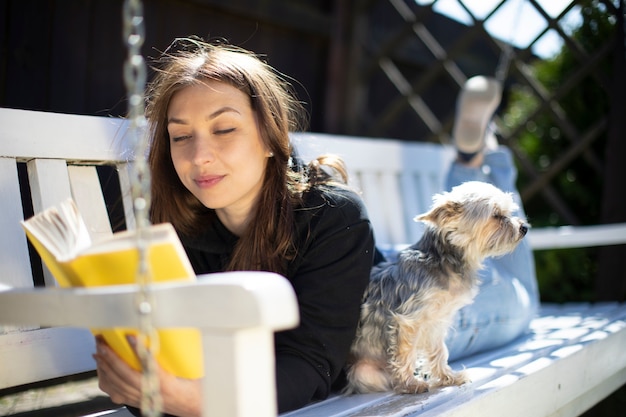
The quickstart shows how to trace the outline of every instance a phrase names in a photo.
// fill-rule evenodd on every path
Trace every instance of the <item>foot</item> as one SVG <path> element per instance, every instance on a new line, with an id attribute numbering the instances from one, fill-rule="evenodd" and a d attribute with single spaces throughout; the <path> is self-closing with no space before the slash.
<path id="1" fill-rule="evenodd" d="M 501 99 L 502 88 L 499 82 L 492 77 L 476 76 L 467 80 L 457 100 L 457 112 L 453 132 L 454 141 L 461 160 L 468 162 L 472 160 L 476 154 L 480 153 L 485 146 L 487 127 Z"/>

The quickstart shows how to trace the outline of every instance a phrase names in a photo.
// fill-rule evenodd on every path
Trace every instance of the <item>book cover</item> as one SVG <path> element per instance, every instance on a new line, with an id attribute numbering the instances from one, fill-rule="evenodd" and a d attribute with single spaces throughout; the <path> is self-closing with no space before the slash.
<path id="1" fill-rule="evenodd" d="M 115 233 L 109 238 L 92 244 L 85 224 L 73 200 L 69 199 L 59 205 L 49 208 L 21 223 L 29 240 L 61 287 L 88 287 L 93 286 L 135 284 L 138 269 L 139 253 L 136 247 L 136 235 L 134 231 L 124 231 Z M 197 279 L 173 226 L 168 223 L 149 226 L 145 232 L 145 238 L 148 243 L 148 260 L 152 282 L 156 283 L 167 281 L 191 281 Z M 183 378 L 200 378 L 203 372 L 201 340 L 200 332 L 195 329 L 158 329 L 159 347 L 155 358 L 166 371 Z M 91 329 L 95 335 L 101 335 L 117 354 L 135 369 L 140 370 L 140 364 L 134 351 L 125 339 L 127 335 L 137 333 L 136 329 L 116 328 L 112 329 Z"/>

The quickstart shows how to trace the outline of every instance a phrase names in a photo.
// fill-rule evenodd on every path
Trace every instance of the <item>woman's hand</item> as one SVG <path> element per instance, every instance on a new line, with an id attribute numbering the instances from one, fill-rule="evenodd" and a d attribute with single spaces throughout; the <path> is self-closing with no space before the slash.
<path id="1" fill-rule="evenodd" d="M 112 401 L 117 404 L 124 404 L 139 408 L 141 400 L 141 373 L 132 368 L 113 351 L 102 338 L 96 336 L 96 352 L 93 356 L 96 362 L 100 389 L 109 395 Z M 178 378 L 166 372 L 159 366 L 158 375 L 163 403 L 163 412 L 183 417 L 201 417 L 202 398 L 201 393 L 201 381 Z"/>

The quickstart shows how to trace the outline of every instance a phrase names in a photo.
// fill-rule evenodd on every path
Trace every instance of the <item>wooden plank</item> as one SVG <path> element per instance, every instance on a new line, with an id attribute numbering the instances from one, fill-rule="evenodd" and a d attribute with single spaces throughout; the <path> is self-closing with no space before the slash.
<path id="1" fill-rule="evenodd" d="M 58 204 L 71 196 L 70 186 L 66 163 L 64 160 L 33 159 L 27 163 L 29 181 L 31 190 L 34 212 L 37 213 L 46 209 L 51 206 Z M 43 265 L 44 281 L 46 286 L 53 287 L 57 285 L 55 280 L 51 273 L 45 265 Z"/>
<path id="2" fill-rule="evenodd" d="M 0 389 L 94 370 L 96 365 L 90 355 L 94 352 L 92 334 L 84 329 L 66 328 L 32 330 L 32 328 L 17 333 L 3 334 L 0 346 L 0 355 L 3 359 L 0 364 Z M 70 186 L 65 160 L 46 160 L 36 159 L 28 162 L 27 166 L 34 210 L 39 211 L 70 196 Z M 17 276 L 23 281 L 29 280 L 28 287 L 33 285 L 29 262 L 27 252 L 21 256 L 14 252 L 21 247 L 23 251 L 27 250 L 25 235 L 18 223 L 22 217 L 19 190 L 8 191 L 3 196 L 13 195 L 15 198 L 3 198 L 3 205 L 7 204 L 7 212 L 3 211 L 3 221 L 12 222 L 2 229 L 12 231 L 12 238 L 3 240 L 11 243 L 12 248 L 3 249 L 0 255 L 3 260 L 2 284 L 10 283 Z M 9 172 L 16 171 L 15 160 L 7 158 L 0 158 L 2 169 L 2 183 L 10 180 L 16 188 L 19 184 L 16 175 Z M 48 270 L 44 267 L 44 279 L 47 286 L 56 286 L 54 279 Z M 24 270 L 22 273 L 7 271 L 13 265 Z M 12 170 L 7 167 L 6 161 L 12 161 Z M 8 255 L 15 256 L 15 259 L 3 259 Z M 14 205 L 12 210 L 8 205 Z"/>
<path id="3" fill-rule="evenodd" d="M 398 180 L 402 171 L 402 146 L 398 141 L 357 138 L 335 135 L 312 133 L 297 133 L 292 135 L 292 139 L 301 157 L 307 162 L 321 154 L 330 153 L 335 154 L 343 158 L 350 172 L 352 178 L 358 179 L 353 186 L 359 190 L 364 201 L 378 242 L 397 244 L 407 243 L 407 223 L 403 210 L 403 197 Z"/>
<path id="4" fill-rule="evenodd" d="M 456 153 L 450 146 L 443 146 L 427 143 L 412 143 L 403 145 L 402 160 L 402 175 L 400 179 L 403 196 L 404 218 L 406 223 L 408 240 L 404 242 L 393 242 L 397 243 L 415 243 L 422 235 L 424 226 L 413 222 L 415 216 L 426 212 L 430 209 L 433 195 L 445 189 L 445 180 L 447 172 Z"/>
<path id="5" fill-rule="evenodd" d="M 585 226 L 566 226 L 551 228 L 531 229 L 527 237 L 533 250 L 584 247 L 611 245 L 626 244 L 626 223 L 618 223 L 614 224 Z"/>
<path id="6" fill-rule="evenodd" d="M 373 172 L 360 172 L 362 192 L 362 197 L 365 203 L 370 221 L 375 232 L 377 241 L 386 242 L 392 241 L 392 236 L 388 224 L 389 220 L 385 214 L 385 206 L 394 202 L 389 201 L 385 201 L 382 196 L 380 184 L 380 178 Z"/>
<path id="7" fill-rule="evenodd" d="M 1 216 L 0 217 L 0 228 L 4 237 L 0 241 L 0 264 L 2 268 L 0 283 L 0 290 L 10 287 L 23 288 L 29 288 L 34 286 L 26 236 L 19 223 L 23 218 L 20 191 L 16 161 L 11 158 L 0 158 L 0 207 Z M 24 326 L 0 325 L 0 335 L 32 329 L 32 326 Z"/>
<path id="8" fill-rule="evenodd" d="M 124 210 L 127 229 L 131 230 L 135 229 L 136 225 L 134 213 L 133 202 L 131 191 L 131 173 L 132 163 L 122 163 L 117 165 L 119 181 L 120 181 L 120 187 L 122 202 Z"/>
<path id="9" fill-rule="evenodd" d="M 72 195 L 86 223 L 91 238 L 93 242 L 112 236 L 112 230 L 97 172 L 95 166 L 68 166 L 68 173 L 71 185 Z"/>
<path id="10" fill-rule="evenodd" d="M 0 284 L 13 287 L 33 287 L 33 282 L 26 238 L 19 222 L 23 220 L 23 216 L 16 161 L 13 158 L 0 158 L 0 200 L 1 211 L 0 222 L 0 228 L 4 237 L 0 240 L 0 264 L 2 268 Z"/>
<path id="11" fill-rule="evenodd" d="M 20 160 L 29 160 L 33 158 L 43 158 L 62 159 L 72 161 L 116 161 L 123 162 L 132 157 L 125 135 L 127 128 L 127 124 L 123 119 L 39 112 L 4 108 L 0 110 L 0 125 L 2 125 L 2 140 L 0 144 L 0 156 L 14 157 Z"/>
<path id="12" fill-rule="evenodd" d="M 386 225 L 385 229 L 389 234 L 389 238 L 384 242 L 400 243 L 409 242 L 408 237 L 408 225 L 412 222 L 404 217 L 403 200 L 403 195 L 399 180 L 399 175 L 395 172 L 391 173 L 380 173 L 380 183 L 374 198 L 382 203 L 384 211 L 383 217 L 386 221 Z M 370 203 L 373 200 L 369 199 Z"/>
<path id="13" fill-rule="evenodd" d="M 626 336 L 626 305 L 614 303 L 600 304 L 569 304 L 565 306 L 544 306 L 540 317 L 533 321 L 531 334 L 505 346 L 452 363 L 454 369 L 466 368 L 474 382 L 460 387 L 450 387 L 419 395 L 398 395 L 386 393 L 336 397 L 283 415 L 283 417 L 310 417 L 323 415 L 328 417 L 363 416 L 395 417 L 404 416 L 434 417 L 443 415 L 450 416 L 496 415 L 519 416 L 577 415 L 603 398 L 626 381 L 626 353 L 621 352 Z M 594 359 L 594 355 L 605 355 L 601 360 Z M 512 407 L 516 411 L 508 411 Z"/>
<path id="14" fill-rule="evenodd" d="M 239 271 L 203 275 L 193 283 L 161 283 L 152 285 L 152 297 L 159 308 L 153 310 L 153 326 L 162 328 L 175 327 L 190 327 L 232 330 L 268 325 L 283 331 L 298 322 L 297 306 L 293 289 L 286 279 L 274 273 L 255 271 Z M 136 301 L 137 285 L 121 285 L 117 286 L 58 288 L 51 292 L 44 288 L 30 289 L 17 289 L 0 294 L 0 320 L 24 324 L 40 323 L 46 326 L 61 326 L 66 325 L 101 328 L 116 327 L 139 327 L 141 317 L 137 314 Z M 211 314 L 189 314 L 189 312 L 202 310 Z M 18 308 L 26 304 L 34 306 L 27 310 Z M 232 314 L 222 314 L 218 312 L 231 310 L 236 307 Z"/>
<path id="15" fill-rule="evenodd" d="M 443 190 L 446 173 L 456 153 L 452 148 L 428 143 L 404 143 L 396 140 L 347 137 L 336 135 L 312 133 L 296 133 L 291 136 L 302 157 L 307 161 L 322 153 L 335 153 L 343 158 L 352 176 L 359 179 L 358 183 L 379 243 L 386 245 L 401 245 L 405 246 L 418 240 L 424 228 L 412 220 L 415 216 L 428 210 L 434 194 Z"/>
<path id="16" fill-rule="evenodd" d="M 607 395 L 607 390 L 616 385 L 620 385 L 626 382 L 626 351 L 622 348 L 626 342 L 626 331 L 610 332 L 606 328 L 607 336 L 571 353 L 566 352 L 561 349 L 552 353 L 556 356 L 563 354 L 563 358 L 541 358 L 526 367 L 518 369 L 516 373 L 508 374 L 475 391 L 470 400 L 465 402 L 462 407 L 452 408 L 446 412 L 445 416 L 492 415 L 505 415 L 509 417 L 562 415 L 563 408 L 582 412 L 589 405 L 590 397 L 580 401 L 581 396 L 593 394 L 591 390 L 597 390 L 591 402 L 595 403 Z M 608 387 L 604 383 L 605 379 L 618 379 Z M 424 417 L 442 414 L 426 413 L 420 415 Z"/>
<path id="17" fill-rule="evenodd" d="M 344 159 L 349 168 L 358 171 L 399 172 L 402 168 L 402 147 L 399 141 L 380 139 L 350 137 L 338 135 L 299 132 L 291 135 L 293 142 L 305 162 L 321 154 L 330 153 L 338 155 Z"/>
<path id="18" fill-rule="evenodd" d="M 95 344 L 93 336 L 88 330 L 68 327 L 59 327 L 44 329 L 34 330 L 2 335 L 0 346 L 0 389 L 7 388 L 90 371 L 95 370 L 95 363 L 91 355 L 95 352 Z"/>
<path id="19" fill-rule="evenodd" d="M 71 196 L 71 191 L 67 167 L 65 160 L 60 159 L 56 160 L 42 159 L 32 159 L 27 163 L 28 175 L 32 196 L 34 213 L 37 213 L 46 209 L 63 201 Z"/>

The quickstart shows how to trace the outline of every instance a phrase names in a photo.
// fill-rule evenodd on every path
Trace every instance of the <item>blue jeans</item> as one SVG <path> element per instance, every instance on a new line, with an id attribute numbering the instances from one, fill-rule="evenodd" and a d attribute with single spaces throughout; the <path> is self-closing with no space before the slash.
<path id="1" fill-rule="evenodd" d="M 526 332 L 530 321 L 536 314 L 539 304 L 539 296 L 533 255 L 527 241 L 523 240 L 511 254 L 500 257 L 487 259 L 484 263 L 484 267 L 479 274 L 481 282 L 479 291 L 473 303 L 460 310 L 448 335 L 447 342 L 451 360 L 455 360 L 481 351 L 497 347 L 512 341 Z M 491 183 L 504 191 L 512 192 L 520 207 L 519 215 L 524 216 L 521 200 L 515 186 L 517 174 L 510 151 L 506 148 L 500 147 L 496 150 L 485 152 L 483 165 L 479 168 L 468 167 L 458 163 L 453 163 L 448 174 L 446 185 L 447 189 L 466 181 L 477 180 Z"/>

